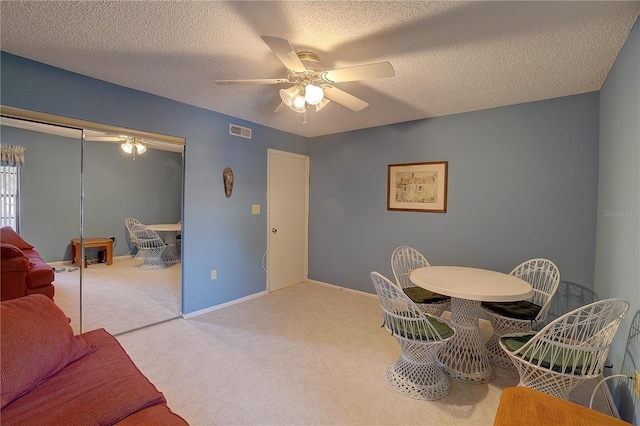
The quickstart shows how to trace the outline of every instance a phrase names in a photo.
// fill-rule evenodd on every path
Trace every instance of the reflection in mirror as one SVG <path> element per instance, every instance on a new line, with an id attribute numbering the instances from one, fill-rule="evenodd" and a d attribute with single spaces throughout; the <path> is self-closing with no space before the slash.
<path id="1" fill-rule="evenodd" d="M 83 283 L 83 315 L 82 322 L 84 331 L 102 327 L 115 334 L 174 318 L 180 315 L 180 295 L 181 273 L 180 250 L 176 242 L 180 231 L 182 188 L 182 147 L 145 138 L 131 137 L 127 135 L 102 135 L 86 134 L 83 155 L 84 195 L 84 232 L 87 266 L 84 270 Z M 139 231 L 126 229 L 126 218 L 134 218 L 143 226 L 164 225 L 167 230 L 150 230 L 143 235 L 133 235 Z"/>
<path id="2" fill-rule="evenodd" d="M 70 271 L 70 265 L 62 261 L 70 258 L 70 238 L 80 238 L 82 130 L 11 119 L 2 117 L 1 136 L 3 145 L 16 145 L 26 147 L 24 165 L 19 171 L 16 216 L 16 230 L 29 244 L 33 245 L 42 260 L 56 269 L 54 277 L 54 301 L 59 304 L 70 319 L 74 330 L 78 333 L 80 326 L 80 274 L 78 270 Z M 64 273 L 66 277 L 64 285 L 58 285 L 57 278 Z M 2 276 L 2 286 L 13 285 Z"/>
<path id="3" fill-rule="evenodd" d="M 5 126 L 10 133 L 22 132 L 22 138 L 28 141 L 28 154 L 35 154 L 29 178 L 38 182 L 40 187 L 31 184 L 21 187 L 23 236 L 30 237 L 44 248 L 44 261 L 56 268 L 54 300 L 71 319 L 75 333 L 104 328 L 114 335 L 178 317 L 181 313 L 181 226 L 183 146 L 140 136 L 140 132 L 133 132 L 135 137 L 123 133 L 113 134 L 84 128 L 84 143 L 81 130 L 75 130 L 75 146 L 71 147 L 67 137 L 55 134 L 54 128 L 40 127 L 36 130 L 18 129 L 14 119 L 3 118 L 3 144 L 5 139 Z M 153 228 L 150 235 L 157 238 L 136 239 L 126 226 L 126 218 L 133 218 Z M 75 260 L 73 256 L 73 239 L 82 237 L 83 244 L 77 241 Z M 35 151 L 41 152 L 45 157 L 36 163 Z M 143 242 L 157 245 L 151 250 L 145 247 Z M 47 151 L 55 151 L 55 157 Z"/>

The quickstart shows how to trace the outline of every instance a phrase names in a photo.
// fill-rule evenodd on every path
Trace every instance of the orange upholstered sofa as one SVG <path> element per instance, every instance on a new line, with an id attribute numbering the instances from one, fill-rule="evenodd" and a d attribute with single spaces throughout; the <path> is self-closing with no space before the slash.
<path id="1" fill-rule="evenodd" d="M 96 330 L 74 336 L 67 317 L 49 298 L 37 294 L 0 302 L 1 340 L 0 422 L 3 426 L 18 425 L 148 425 L 183 426 L 188 425 L 184 419 L 170 410 L 162 393 L 142 374 L 116 339 L 103 329 Z"/>
<path id="2" fill-rule="evenodd" d="M 0 227 L 0 241 L 1 249 L 0 258 L 1 268 L 0 297 L 2 301 L 21 297 L 31 294 L 42 294 L 53 299 L 55 290 L 53 283 L 55 276 L 55 272 L 48 264 L 44 262 L 37 250 L 27 242 L 10 227 Z"/>

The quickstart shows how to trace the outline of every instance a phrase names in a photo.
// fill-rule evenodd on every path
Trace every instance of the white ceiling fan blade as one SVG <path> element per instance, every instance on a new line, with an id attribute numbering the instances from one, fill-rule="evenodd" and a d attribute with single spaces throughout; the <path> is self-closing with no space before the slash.
<path id="1" fill-rule="evenodd" d="M 217 84 L 222 85 L 247 84 L 256 84 L 261 85 L 268 84 L 272 85 L 277 84 L 287 83 L 290 81 L 280 78 L 282 79 L 261 79 L 227 80 L 217 80 L 213 81 Z"/>
<path id="2" fill-rule="evenodd" d="M 369 79 L 384 78 L 395 76 L 395 72 L 392 66 L 389 62 L 379 62 L 381 63 L 376 63 L 357 66 L 327 71 L 320 73 L 322 79 L 330 83 L 336 83 L 354 81 Z"/>
<path id="3" fill-rule="evenodd" d="M 369 105 L 368 103 L 335 87 L 330 86 L 325 88 L 324 89 L 324 94 L 327 98 L 352 110 L 356 112 L 360 111 L 365 108 Z"/>
<path id="4" fill-rule="evenodd" d="M 267 36 L 260 36 L 263 40 L 270 48 L 287 69 L 299 72 L 304 72 L 306 69 L 298 57 L 295 51 L 287 40 L 279 38 Z"/>

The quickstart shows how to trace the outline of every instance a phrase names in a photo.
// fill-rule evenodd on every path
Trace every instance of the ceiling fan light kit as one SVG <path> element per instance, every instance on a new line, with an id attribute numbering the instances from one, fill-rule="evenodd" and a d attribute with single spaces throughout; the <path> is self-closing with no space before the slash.
<path id="1" fill-rule="evenodd" d="M 135 157 L 136 153 L 139 155 L 143 154 L 147 151 L 147 147 L 143 143 L 143 138 L 133 137 L 131 138 L 126 138 L 126 141 L 123 143 L 121 143 L 121 148 L 125 153 L 129 154 L 133 154 L 133 159 L 135 162 Z"/>
<path id="2" fill-rule="evenodd" d="M 294 99 L 299 95 L 300 91 L 298 87 L 297 86 L 293 86 L 288 89 L 280 89 L 279 93 L 282 100 L 287 106 L 291 107 L 293 104 Z"/>
<path id="3" fill-rule="evenodd" d="M 233 84 L 294 84 L 290 88 L 278 90 L 283 103 L 292 110 L 299 113 L 306 113 L 309 106 L 314 106 L 317 113 L 332 100 L 337 103 L 357 112 L 367 107 L 368 103 L 333 86 L 336 83 L 378 78 L 393 77 L 395 72 L 390 62 L 382 62 L 327 71 L 319 61 L 318 55 L 309 51 L 296 52 L 287 40 L 275 37 L 262 36 L 263 40 L 288 70 L 286 79 L 215 80 L 216 84 L 226 85 Z"/>
<path id="4" fill-rule="evenodd" d="M 305 87 L 305 97 L 306 103 L 312 105 L 316 105 L 321 102 L 324 97 L 324 92 L 322 88 L 309 83 Z"/>
<path id="5" fill-rule="evenodd" d="M 324 97 L 321 101 L 321 102 L 315 105 L 316 111 L 317 112 L 319 111 L 331 101 L 328 98 Z"/>

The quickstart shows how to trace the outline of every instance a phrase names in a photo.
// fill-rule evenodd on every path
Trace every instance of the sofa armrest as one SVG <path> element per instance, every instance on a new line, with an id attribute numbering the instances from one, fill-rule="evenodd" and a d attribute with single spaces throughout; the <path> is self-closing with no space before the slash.
<path id="1" fill-rule="evenodd" d="M 1 261 L 1 271 L 3 279 L 5 272 L 22 272 L 26 273 L 28 271 L 30 262 L 28 258 L 24 257 L 13 257 L 9 258 L 3 257 Z"/>
<path id="2" fill-rule="evenodd" d="M 29 268 L 29 260 L 25 257 L 4 258 L 4 256 L 1 261 L 0 292 L 0 298 L 2 301 L 25 296 L 27 294 L 26 279 L 26 275 Z"/>

